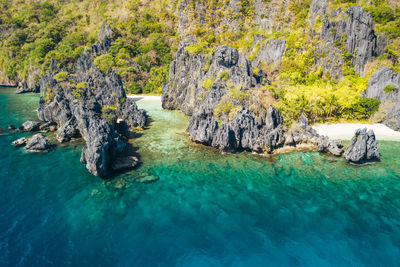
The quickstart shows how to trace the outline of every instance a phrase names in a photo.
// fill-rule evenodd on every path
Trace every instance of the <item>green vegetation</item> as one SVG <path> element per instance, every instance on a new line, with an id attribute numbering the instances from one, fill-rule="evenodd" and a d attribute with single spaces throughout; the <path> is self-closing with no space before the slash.
<path id="1" fill-rule="evenodd" d="M 211 88 L 215 81 L 215 77 L 212 77 L 211 75 L 211 77 L 203 81 L 203 88 L 208 92 Z"/>
<path id="2" fill-rule="evenodd" d="M 397 87 L 397 86 L 392 84 L 390 85 L 388 85 L 384 87 L 384 91 L 385 93 L 389 93 L 398 88 Z"/>
<path id="3" fill-rule="evenodd" d="M 271 104 L 280 108 L 288 124 L 304 112 L 311 121 L 366 119 L 377 109 L 377 101 L 360 99 L 359 95 L 363 91 L 372 72 L 382 65 L 389 65 L 395 72 L 400 72 L 400 4 L 395 1 L 375 0 L 329 0 L 327 17 L 331 20 L 342 19 L 330 17 L 329 12 L 340 7 L 344 10 L 350 5 L 359 5 L 371 13 L 377 33 L 383 32 L 390 40 L 383 57 L 368 65 L 362 75 L 354 73 L 351 61 L 353 56 L 345 51 L 346 39 L 344 35 L 333 43 L 345 62 L 342 69 L 343 77 L 332 77 L 314 64 L 318 60 L 327 57 L 326 52 L 315 49 L 324 46 L 319 34 L 309 34 L 320 31 L 324 18 L 319 15 L 311 26 L 309 22 L 310 0 L 291 0 L 287 1 L 263 0 L 272 10 L 270 15 L 275 20 L 268 30 L 260 30 L 253 19 L 259 16 L 262 20 L 267 14 L 258 14 L 253 0 L 240 0 L 235 8 L 228 0 L 210 0 L 188 1 L 188 6 L 178 12 L 182 2 L 175 0 L 101 0 L 59 1 L 53 0 L 30 2 L 15 0 L 0 0 L 0 75 L 12 80 L 19 78 L 26 79 L 32 70 L 38 70 L 42 75 L 49 70 L 51 59 L 55 59 L 64 71 L 55 77 L 60 82 L 68 80 L 68 73 L 84 49 L 96 42 L 98 29 L 103 21 L 107 22 L 114 31 L 114 39 L 109 52 L 94 59 L 95 64 L 104 74 L 114 71 L 120 75 L 128 93 L 160 94 L 162 86 L 168 78 L 170 63 L 177 49 L 178 42 L 184 38 L 176 32 L 191 36 L 192 43 L 184 49 L 191 55 L 199 54 L 206 59 L 202 71 L 208 71 L 211 63 L 210 56 L 217 45 L 229 45 L 236 48 L 251 61 L 269 39 L 285 38 L 287 48 L 281 61 L 273 66 L 261 65 L 252 70 L 255 75 L 264 70 L 272 84 L 261 88 L 256 88 L 251 94 L 262 100 L 264 108 Z M 228 85 L 229 95 L 215 111 L 219 114 L 232 114 L 236 109 L 234 102 L 249 98 L 249 94 L 236 85 Z M 220 73 L 215 77 L 203 81 L 202 85 L 205 91 L 209 91 L 217 78 L 227 83 L 229 75 L 229 70 Z M 188 21 L 182 30 L 177 27 L 177 13 L 187 14 Z M 86 84 L 78 84 L 72 93 L 79 99 Z M 264 39 L 254 44 L 254 37 L 257 33 Z M 387 86 L 386 93 L 395 89 Z M 254 110 L 260 110 L 255 103 Z"/>
<path id="4" fill-rule="evenodd" d="M 318 34 L 307 34 L 313 31 L 319 32 L 324 18 L 319 16 L 315 18 L 314 25 L 309 25 L 309 10 L 312 0 L 288 1 L 288 6 L 283 5 L 282 1 L 268 0 L 262 2 L 272 5 L 275 10 L 274 24 L 270 30 L 263 31 L 256 28 L 252 20 L 255 14 L 254 1 L 239 1 L 239 13 L 235 13 L 229 5 L 228 1 L 192 1 L 188 8 L 189 16 L 189 21 L 186 33 L 193 33 L 197 42 L 185 49 L 190 54 L 203 54 L 219 45 L 228 44 L 237 49 L 251 61 L 259 51 L 260 47 L 270 39 L 285 38 L 287 48 L 280 63 L 275 66 L 261 65 L 260 69 L 255 67 L 252 72 L 256 74 L 261 70 L 267 73 L 272 84 L 262 89 L 258 89 L 257 97 L 265 102 L 272 103 L 281 110 L 289 124 L 303 112 L 312 121 L 361 120 L 368 119 L 377 109 L 379 102 L 369 99 L 360 99 L 361 92 L 366 89 L 368 79 L 374 70 L 383 65 L 390 65 L 394 71 L 400 71 L 399 57 L 400 53 L 400 41 L 399 37 L 400 21 L 400 4 L 381 0 L 366 1 L 360 0 L 328 0 L 328 19 L 335 20 L 329 16 L 330 11 L 341 7 L 344 11 L 348 6 L 359 5 L 370 12 L 376 27 L 376 32 L 384 32 L 393 42 L 387 47 L 385 56 L 366 66 L 365 72 L 361 75 L 354 72 L 352 62 L 353 56 L 345 51 L 346 35 L 335 41 L 334 46 L 342 51 L 344 63 L 342 70 L 344 77 L 331 77 L 320 68 L 316 68 L 314 64 L 316 60 L 326 57 L 325 52 L 317 52 L 316 48 L 325 46 Z M 216 114 L 226 114 L 234 105 L 228 100 L 222 102 L 216 109 Z M 239 24 L 238 29 L 230 30 L 230 25 L 224 24 L 224 18 L 235 19 Z M 254 44 L 255 34 L 262 35 L 265 39 Z M 226 80 L 229 74 L 224 72 L 218 75 L 219 79 Z M 204 80 L 202 86 L 206 89 L 209 82 Z M 206 11 L 202 13 L 201 5 L 206 5 Z M 271 101 L 271 93 L 277 101 Z M 203 66 L 204 71 L 208 70 L 208 66 Z M 254 110 L 260 109 L 255 105 Z"/>
<path id="5" fill-rule="evenodd" d="M 113 58 L 112 55 L 108 54 L 104 54 L 99 56 L 94 59 L 94 63 L 98 69 L 99 69 L 104 73 L 102 74 L 106 74 L 111 70 L 115 63 Z"/>
<path id="6" fill-rule="evenodd" d="M 230 70 L 225 70 L 223 71 L 218 74 L 218 78 L 222 80 L 222 81 L 226 81 L 228 79 L 230 72 Z"/>
<path id="7" fill-rule="evenodd" d="M 86 87 L 87 89 L 87 83 L 83 82 L 80 83 L 79 82 L 76 86 L 76 89 L 81 90 L 85 89 Z"/>
<path id="8" fill-rule="evenodd" d="M 112 110 L 116 110 L 117 109 L 116 106 L 103 105 L 102 108 L 101 112 L 102 111 L 103 112 L 108 109 Z"/>
<path id="9" fill-rule="evenodd" d="M 72 95 L 77 99 L 81 98 L 83 91 L 84 90 L 76 88 L 72 90 Z"/>
<path id="10" fill-rule="evenodd" d="M 68 72 L 62 71 L 63 72 L 59 72 L 56 76 L 55 74 L 54 79 L 58 82 L 65 81 L 68 75 Z"/>
<path id="11" fill-rule="evenodd" d="M 115 1 L 107 0 L 56 1 L 52 0 L 31 2 L 15 0 L 0 0 L 0 75 L 10 80 L 27 79 L 30 71 L 37 70 L 43 75 L 49 70 L 51 59 L 55 59 L 62 69 L 70 70 L 86 46 L 90 48 L 97 38 L 97 32 L 102 22 L 106 21 L 114 30 L 116 39 L 112 44 L 110 53 L 96 58 L 96 64 L 103 73 L 113 70 L 120 74 L 127 89 L 132 92 L 160 93 L 161 84 L 167 80 L 168 67 L 177 46 L 177 38 L 175 30 L 175 18 L 172 11 L 172 1 L 120 0 Z"/>
<path id="12" fill-rule="evenodd" d="M 43 97 L 43 99 L 45 102 L 49 102 L 49 101 L 51 98 L 53 94 L 52 89 L 49 89 Z"/>

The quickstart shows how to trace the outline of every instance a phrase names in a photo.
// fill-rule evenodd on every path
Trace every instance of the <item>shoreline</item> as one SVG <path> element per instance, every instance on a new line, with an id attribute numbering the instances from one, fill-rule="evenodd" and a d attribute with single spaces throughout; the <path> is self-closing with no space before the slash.
<path id="1" fill-rule="evenodd" d="M 149 95 L 127 95 L 127 98 L 130 99 L 135 100 L 133 101 L 146 100 L 160 100 L 161 102 L 161 96 Z"/>
<path id="2" fill-rule="evenodd" d="M 316 130 L 318 134 L 327 136 L 332 139 L 350 140 L 354 135 L 356 130 L 365 128 L 373 130 L 376 136 L 376 140 L 396 141 L 400 141 L 400 132 L 391 129 L 385 125 L 377 123 L 377 124 L 350 123 L 349 123 L 340 123 L 336 124 L 318 124 L 311 127 Z"/>
<path id="3" fill-rule="evenodd" d="M 312 125 L 312 128 L 316 130 L 318 134 L 327 136 L 331 139 L 347 140 L 351 140 L 354 135 L 356 130 L 365 128 L 373 130 L 376 136 L 377 140 L 394 141 L 400 141 L 400 132 L 391 129 L 385 125 L 378 123 L 374 124 L 362 123 L 339 123 L 335 124 L 320 124 Z M 128 98 L 135 101 L 144 100 L 161 100 L 161 96 L 149 95 L 127 95 Z"/>

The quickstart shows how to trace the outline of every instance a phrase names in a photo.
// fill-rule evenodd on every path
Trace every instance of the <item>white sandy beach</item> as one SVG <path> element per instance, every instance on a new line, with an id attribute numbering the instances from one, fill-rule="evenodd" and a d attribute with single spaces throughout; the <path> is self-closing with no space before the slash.
<path id="1" fill-rule="evenodd" d="M 376 138 L 379 140 L 385 140 L 400 141 L 400 132 L 393 130 L 382 124 L 368 124 L 346 123 L 340 123 L 338 124 L 327 124 L 312 126 L 319 134 L 328 136 L 329 138 L 334 139 L 350 140 L 354 135 L 355 131 L 360 128 L 364 128 L 371 129 L 375 132 Z"/>

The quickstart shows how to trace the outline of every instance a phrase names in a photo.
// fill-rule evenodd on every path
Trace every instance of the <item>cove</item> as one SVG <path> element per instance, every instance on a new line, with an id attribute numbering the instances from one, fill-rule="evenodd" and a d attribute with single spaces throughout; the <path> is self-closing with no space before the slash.
<path id="1" fill-rule="evenodd" d="M 9 124 L 19 125 L 27 119 L 36 119 L 37 95 L 14 95 L 14 88 L 0 88 L 0 126 L 4 131 L 0 137 L 0 266 L 253 266 L 397 266 L 400 260 L 400 142 L 382 141 L 378 144 L 383 159 L 377 164 L 361 167 L 349 166 L 344 160 L 313 152 L 297 152 L 264 158 L 247 153 L 222 155 L 213 149 L 193 144 L 185 133 L 187 118 L 180 112 L 162 110 L 160 100 L 137 99 L 138 106 L 147 110 L 151 118 L 149 129 L 136 133 L 137 137 L 131 141 L 143 164 L 134 171 L 118 175 L 109 180 L 103 180 L 90 174 L 79 161 L 82 142 L 77 142 L 62 146 L 46 154 L 29 154 L 10 145 L 24 133 L 9 133 L 6 129 Z M 143 175 L 156 176 L 160 181 L 148 184 L 135 182 L 135 177 Z"/>

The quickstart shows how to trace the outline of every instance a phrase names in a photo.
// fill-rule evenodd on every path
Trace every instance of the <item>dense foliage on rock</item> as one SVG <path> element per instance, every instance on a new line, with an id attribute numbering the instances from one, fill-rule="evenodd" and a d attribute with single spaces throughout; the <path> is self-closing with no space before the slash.
<path id="1" fill-rule="evenodd" d="M 72 0 L 63 1 L 53 0 L 40 1 L 0 0 L 0 83 L 6 85 L 20 85 L 20 92 L 36 92 L 40 78 L 50 70 L 51 60 L 56 60 L 61 68 L 71 71 L 77 60 L 85 48 L 89 48 L 96 42 L 97 32 L 102 21 L 106 21 L 113 27 L 116 38 L 112 41 L 110 50 L 107 54 L 96 60 L 101 70 L 113 69 L 121 76 L 126 88 L 133 92 L 161 92 L 161 83 L 165 81 L 168 67 L 171 60 L 176 41 L 174 18 L 172 11 L 172 2 L 140 0 L 123 0 L 119 1 L 87 0 L 78 1 Z"/>

